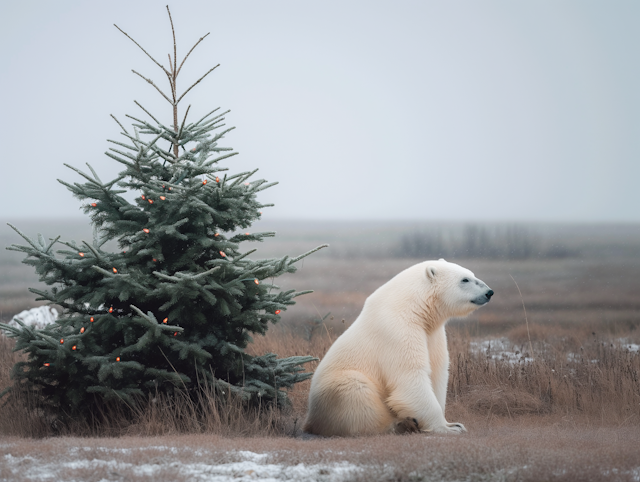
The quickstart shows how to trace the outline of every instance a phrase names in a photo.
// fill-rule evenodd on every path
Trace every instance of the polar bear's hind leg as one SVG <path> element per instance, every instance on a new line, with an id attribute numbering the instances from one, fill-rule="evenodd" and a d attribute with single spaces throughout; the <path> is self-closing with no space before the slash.
<path id="1" fill-rule="evenodd" d="M 370 379 L 360 372 L 350 370 L 344 371 L 329 378 L 330 383 L 322 384 L 310 401 L 309 412 L 304 430 L 310 433 L 330 436 L 335 435 L 342 436 L 384 433 L 393 430 L 396 419 L 384 402 L 378 388 Z"/>

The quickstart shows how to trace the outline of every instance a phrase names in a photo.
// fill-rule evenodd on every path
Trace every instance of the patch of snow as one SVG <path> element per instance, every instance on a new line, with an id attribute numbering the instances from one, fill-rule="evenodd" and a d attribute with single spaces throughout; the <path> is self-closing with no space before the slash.
<path id="1" fill-rule="evenodd" d="M 58 460 L 53 464 L 30 457 L 14 457 L 9 454 L 4 456 L 6 467 L 12 473 L 28 479 L 51 480 L 61 480 L 65 477 L 74 477 L 67 471 L 74 470 L 91 470 L 102 469 L 107 470 L 116 477 L 112 480 L 120 480 L 129 476 L 136 477 L 162 478 L 177 473 L 186 480 L 220 482 L 243 481 L 256 481 L 275 482 L 285 480 L 308 482 L 316 481 L 339 482 L 349 480 L 356 473 L 362 471 L 363 467 L 345 462 L 307 465 L 301 463 L 295 466 L 265 463 L 269 453 L 256 453 L 248 451 L 230 452 L 244 460 L 236 462 L 219 464 L 207 463 L 183 463 L 176 461 L 148 464 L 134 464 L 115 460 L 89 459 L 81 459 L 70 461 Z M 128 453 L 135 449 L 117 449 L 102 447 L 93 448 L 83 447 L 84 452 L 90 451 Z M 163 449 L 172 453 L 178 453 L 176 447 L 142 447 L 139 449 Z M 79 449 L 69 449 L 76 457 L 82 453 Z"/>
<path id="2" fill-rule="evenodd" d="M 621 338 L 618 340 L 620 343 L 622 348 L 634 353 L 636 352 L 640 352 L 640 344 L 630 343 L 628 339 L 626 338 Z"/>
<path id="3" fill-rule="evenodd" d="M 474 341 L 470 342 L 470 347 L 472 351 L 484 354 L 492 359 L 506 361 L 511 364 L 516 364 L 524 362 L 533 362 L 533 358 L 526 356 L 518 350 L 514 348 L 510 341 L 506 338 L 501 338 L 497 339 L 491 339 L 478 342 Z"/>
<path id="4" fill-rule="evenodd" d="M 26 310 L 25 310 L 14 316 L 8 324 L 14 326 L 19 326 L 15 320 L 20 319 L 25 325 L 34 327 L 41 328 L 56 321 L 59 315 L 58 311 L 51 306 L 45 305 Z"/>
<path id="5" fill-rule="evenodd" d="M 238 455 L 246 460 L 250 460 L 256 462 L 262 461 L 268 457 L 268 454 L 260 454 L 248 451 L 239 451 L 235 453 L 239 454 Z"/>

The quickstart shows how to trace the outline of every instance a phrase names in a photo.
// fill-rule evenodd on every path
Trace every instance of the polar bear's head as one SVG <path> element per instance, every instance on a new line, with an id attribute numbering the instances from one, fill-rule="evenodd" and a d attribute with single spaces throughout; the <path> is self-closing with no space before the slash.
<path id="1" fill-rule="evenodd" d="M 436 261 L 430 261 L 423 263 L 425 277 L 430 286 L 430 290 L 438 298 L 440 306 L 446 317 L 460 317 L 465 316 L 489 302 L 494 293 L 483 281 L 475 277 L 473 272 L 456 264 L 441 259 Z"/>

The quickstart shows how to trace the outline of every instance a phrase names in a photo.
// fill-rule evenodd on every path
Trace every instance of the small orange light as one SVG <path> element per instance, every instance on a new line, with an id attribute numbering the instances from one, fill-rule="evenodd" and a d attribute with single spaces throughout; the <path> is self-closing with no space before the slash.
<path id="1" fill-rule="evenodd" d="M 49 367 L 50 365 L 50 363 L 44 363 L 45 368 L 46 367 Z"/>
<path id="2" fill-rule="evenodd" d="M 141 195 L 141 199 L 145 200 L 145 198 L 146 200 L 145 195 Z"/>
<path id="3" fill-rule="evenodd" d="M 85 329 L 85 327 L 81 327 L 80 333 L 82 333 L 80 334 L 84 333 Z"/>
<path id="4" fill-rule="evenodd" d="M 123 254 L 126 254 L 126 251 L 123 251 Z"/>
<path id="5" fill-rule="evenodd" d="M 215 233 L 214 237 L 218 237 L 219 235 L 219 233 Z"/>
<path id="6" fill-rule="evenodd" d="M 63 344 L 64 342 L 64 341 L 62 338 L 60 341 L 60 344 Z"/>
<path id="7" fill-rule="evenodd" d="M 170 187 L 167 189 L 171 191 L 172 189 L 172 187 Z"/>
<path id="8" fill-rule="evenodd" d="M 114 266 L 112 269 L 114 273 L 117 273 L 118 272 L 116 268 Z"/>
<path id="9" fill-rule="evenodd" d="M 258 279 L 254 279 L 255 284 L 258 285 L 259 284 L 259 280 Z"/>
<path id="10" fill-rule="evenodd" d="M 165 188 L 165 185 L 162 185 L 162 188 Z"/>
<path id="11" fill-rule="evenodd" d="M 263 214 L 260 210 L 259 214 L 262 215 Z"/>
<path id="12" fill-rule="evenodd" d="M 174 337 L 178 335 L 178 332 L 174 332 Z"/>
<path id="13" fill-rule="evenodd" d="M 163 321 L 164 324 L 167 324 L 168 322 L 168 318 L 165 318 Z"/>
<path id="14" fill-rule="evenodd" d="M 97 203 L 91 203 L 92 208 L 93 207 L 96 207 L 97 205 Z"/>
<path id="15" fill-rule="evenodd" d="M 166 201 L 166 197 L 164 196 L 160 196 L 160 199 L 164 201 L 165 199 Z"/>
<path id="16" fill-rule="evenodd" d="M 157 262 L 157 259 L 156 258 L 152 258 L 153 263 L 154 262 Z"/>
<path id="17" fill-rule="evenodd" d="M 151 205 L 152 204 L 155 202 L 151 199 L 148 199 L 148 201 Z"/>
<path id="18" fill-rule="evenodd" d="M 147 228 L 143 228 L 143 232 L 147 233 L 147 234 L 151 231 Z"/>
<path id="19" fill-rule="evenodd" d="M 94 317 L 90 317 L 90 322 L 94 322 L 94 320 L 95 322 Z"/>
<path id="20" fill-rule="evenodd" d="M 216 177 L 216 182 L 219 183 L 220 181 L 219 177 Z"/>
<path id="21" fill-rule="evenodd" d="M 110 307 L 109 309 L 109 313 L 113 313 L 113 307 Z"/>
<path id="22" fill-rule="evenodd" d="M 281 310 L 276 310 L 275 313 L 276 315 L 280 314 Z"/>
<path id="23" fill-rule="evenodd" d="M 120 357 L 116 357 L 116 362 L 120 362 Z"/>
<path id="24" fill-rule="evenodd" d="M 196 148 L 195 147 L 190 151 L 192 152 L 196 152 Z"/>
<path id="25" fill-rule="evenodd" d="M 202 184 L 205 185 L 207 184 L 207 180 L 205 180 L 207 179 L 203 180 Z"/>
<path id="26" fill-rule="evenodd" d="M 226 257 L 226 254 L 222 251 L 219 252 L 222 257 Z"/>
<path id="27" fill-rule="evenodd" d="M 82 252 L 80 252 L 78 253 L 80 257 L 84 257 L 86 255 Z"/>
<path id="28" fill-rule="evenodd" d="M 73 347 L 72 345 L 72 349 L 74 352 L 77 348 L 77 347 L 75 344 Z"/>
<path id="29" fill-rule="evenodd" d="M 246 232 L 245 235 L 247 235 L 247 236 L 251 234 L 248 232 Z"/>
<path id="30" fill-rule="evenodd" d="M 244 184 L 245 186 L 249 186 L 251 184 L 249 182 L 245 182 Z"/>

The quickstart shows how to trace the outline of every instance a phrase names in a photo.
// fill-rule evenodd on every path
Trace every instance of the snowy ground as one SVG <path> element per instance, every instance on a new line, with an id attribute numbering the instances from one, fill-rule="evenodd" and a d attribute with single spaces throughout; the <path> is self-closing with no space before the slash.
<path id="1" fill-rule="evenodd" d="M 471 350 L 477 353 L 482 353 L 493 359 L 506 361 L 511 364 L 515 364 L 532 362 L 534 360 L 529 355 L 527 346 L 519 346 L 515 345 L 505 336 L 500 338 L 494 338 L 481 341 L 473 341 L 469 343 Z M 636 352 L 640 351 L 640 344 L 631 343 L 627 338 L 620 338 L 613 341 L 619 344 L 620 348 L 625 349 L 631 352 Z M 583 357 L 579 354 L 573 353 L 567 353 L 567 361 L 578 361 Z M 599 360 L 591 360 L 594 364 Z"/>
<path id="2" fill-rule="evenodd" d="M 113 481 L 130 480 L 184 480 L 221 482 L 232 481 L 280 481 L 284 480 L 337 482 L 348 480 L 363 469 L 347 462 L 335 463 L 290 465 L 270 462 L 270 454 L 247 451 L 231 451 L 221 457 L 206 450 L 161 446 L 151 446 L 135 448 L 87 447 L 70 447 L 65 454 L 60 454 L 53 460 L 47 460 L 36 455 L 15 456 L 10 453 L 5 454 L 1 462 L 4 467 L 1 480 L 49 480 L 53 481 L 70 480 L 80 481 L 85 480 Z M 183 462 L 187 451 L 191 460 L 194 456 L 202 461 Z"/>
<path id="3" fill-rule="evenodd" d="M 484 418 L 480 421 L 465 420 L 470 432 L 462 436 L 422 435 L 302 439 L 286 437 L 224 437 L 208 434 L 144 437 L 80 438 L 67 437 L 36 439 L 0 437 L 0 481 L 22 482 L 31 481 L 121 482 L 246 481 L 398 481 L 492 481 L 496 480 L 530 482 L 545 480 L 564 482 L 579 480 L 608 480 L 640 482 L 640 432 L 636 426 L 578 428 L 572 420 L 563 425 L 538 418 L 530 424 L 510 420 L 499 423 Z"/>

